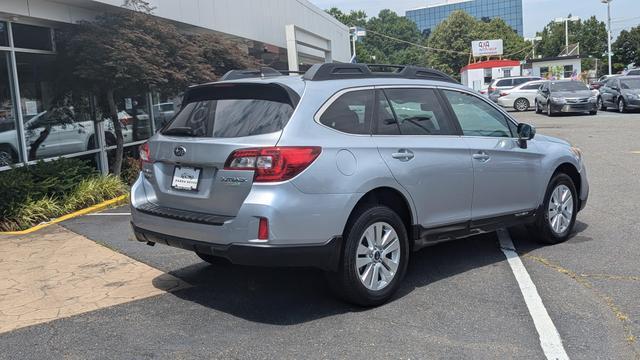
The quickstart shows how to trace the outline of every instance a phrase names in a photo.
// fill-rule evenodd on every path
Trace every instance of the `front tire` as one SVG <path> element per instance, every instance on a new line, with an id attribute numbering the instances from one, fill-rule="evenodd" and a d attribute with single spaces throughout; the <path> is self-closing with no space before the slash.
<path id="1" fill-rule="evenodd" d="M 385 206 L 375 205 L 364 209 L 351 219 L 345 230 L 344 239 L 344 249 L 338 271 L 327 273 L 327 277 L 330 287 L 341 297 L 347 301 L 362 306 L 378 306 L 388 301 L 397 290 L 406 272 L 409 254 L 409 248 L 407 231 L 401 218 L 392 210 Z"/>
<path id="2" fill-rule="evenodd" d="M 533 227 L 537 240 L 542 243 L 547 244 L 555 244 L 566 241 L 573 230 L 578 209 L 578 195 L 572 179 L 567 175 L 563 173 L 557 173 L 551 180 L 547 188 L 541 214 Z"/>
<path id="3" fill-rule="evenodd" d="M 599 109 L 602 111 L 606 111 L 607 109 L 606 105 L 604 105 L 604 103 L 602 99 L 602 97 L 598 97 L 597 101 Z"/>
<path id="4" fill-rule="evenodd" d="M 0 167 L 4 166 L 8 166 L 10 165 L 18 162 L 18 156 L 17 154 L 10 145 L 0 145 Z"/>
<path id="5" fill-rule="evenodd" d="M 621 96 L 618 100 L 618 111 L 621 113 L 623 113 L 627 112 L 626 105 L 626 104 L 623 98 Z"/>
<path id="6" fill-rule="evenodd" d="M 542 110 L 537 100 L 535 102 L 535 113 L 538 114 L 542 114 Z"/>

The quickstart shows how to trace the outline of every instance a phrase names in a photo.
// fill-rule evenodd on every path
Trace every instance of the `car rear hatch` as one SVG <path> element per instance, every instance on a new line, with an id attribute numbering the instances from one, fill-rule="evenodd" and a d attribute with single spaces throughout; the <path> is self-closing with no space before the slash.
<path id="1" fill-rule="evenodd" d="M 169 215 L 173 212 L 187 219 L 189 213 L 230 217 L 235 216 L 252 187 L 254 171 L 241 170 L 224 170 L 225 164 L 230 154 L 239 149 L 276 146 L 283 128 L 292 115 L 299 100 L 298 94 L 286 86 L 274 83 L 215 83 L 191 88 L 185 93 L 182 108 L 172 121 L 142 147 L 141 158 L 149 157 L 147 161 L 143 161 L 143 171 L 154 191 L 145 190 L 151 206 L 156 206 Z"/>

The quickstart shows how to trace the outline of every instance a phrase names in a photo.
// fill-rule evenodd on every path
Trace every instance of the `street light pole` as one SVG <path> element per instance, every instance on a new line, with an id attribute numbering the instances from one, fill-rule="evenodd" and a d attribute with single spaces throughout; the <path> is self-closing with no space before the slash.
<path id="1" fill-rule="evenodd" d="M 568 25 L 569 21 L 578 21 L 581 19 L 578 17 L 574 17 L 570 15 L 567 17 L 561 18 L 557 18 L 554 20 L 556 23 L 560 23 L 564 22 L 565 26 L 565 55 L 569 55 L 569 36 Z M 604 1 L 606 0 L 602 0 L 600 1 Z"/>
<path id="2" fill-rule="evenodd" d="M 608 35 L 607 33 L 608 39 L 608 69 L 609 75 L 612 75 L 612 60 L 611 41 L 612 37 L 611 32 L 611 21 L 610 4 L 612 0 L 601 0 L 601 2 L 607 4 L 607 9 Z"/>

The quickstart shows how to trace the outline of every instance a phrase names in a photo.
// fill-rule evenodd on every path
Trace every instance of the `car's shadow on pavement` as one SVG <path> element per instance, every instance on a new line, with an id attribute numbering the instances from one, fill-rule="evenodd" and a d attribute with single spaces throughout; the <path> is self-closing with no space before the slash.
<path id="1" fill-rule="evenodd" d="M 174 296 L 251 321 L 268 324 L 285 325 L 302 323 L 342 313 L 363 311 L 367 309 L 343 302 L 336 298 L 330 290 L 322 271 L 303 268 L 266 268 L 229 265 L 215 266 L 204 263 L 197 263 L 169 273 L 192 285 L 190 288 L 173 292 Z M 408 296 L 416 289 L 444 280 L 471 270 L 501 262 L 506 259 L 499 248 L 496 233 L 491 233 L 465 239 L 439 244 L 426 248 L 412 254 L 405 279 L 391 303 L 403 297 Z M 541 246 L 533 242 L 532 246 Z"/>

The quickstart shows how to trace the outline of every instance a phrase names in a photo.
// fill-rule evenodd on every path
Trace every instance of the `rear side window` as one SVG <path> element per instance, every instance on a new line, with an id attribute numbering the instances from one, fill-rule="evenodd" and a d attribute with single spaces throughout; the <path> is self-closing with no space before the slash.
<path id="1" fill-rule="evenodd" d="M 519 78 L 517 79 L 513 79 L 513 85 L 516 86 L 523 84 L 531 80 L 532 79 L 526 78 Z"/>
<path id="2" fill-rule="evenodd" d="M 455 132 L 444 111 L 433 89 L 385 89 L 385 93 L 401 135 L 451 135 Z M 388 112 L 382 112 L 383 118 L 388 118 Z"/>
<path id="3" fill-rule="evenodd" d="M 349 92 L 342 95 L 331 104 L 322 114 L 319 120 L 320 123 L 333 129 L 350 134 L 370 134 L 370 123 L 373 100 L 373 90 L 359 90 Z"/>
<path id="4" fill-rule="evenodd" d="M 252 136 L 276 132 L 282 130 L 292 115 L 298 99 L 292 99 L 291 94 L 281 86 L 272 84 L 219 84 L 208 87 L 195 89 L 186 100 L 181 110 L 174 118 L 161 132 L 166 135 L 179 136 L 225 138 Z"/>
<path id="5" fill-rule="evenodd" d="M 541 84 L 539 83 L 535 84 L 532 84 L 526 85 L 521 88 L 524 90 L 536 90 L 540 88 L 541 86 Z"/>
<path id="6" fill-rule="evenodd" d="M 502 79 L 504 80 L 499 80 L 496 84 L 496 86 L 500 86 L 498 87 L 505 86 L 512 86 L 512 79 Z"/>

